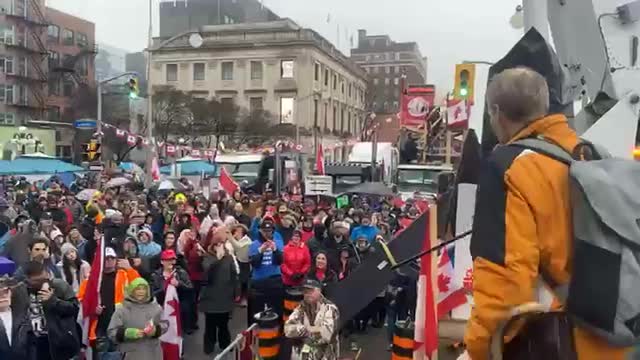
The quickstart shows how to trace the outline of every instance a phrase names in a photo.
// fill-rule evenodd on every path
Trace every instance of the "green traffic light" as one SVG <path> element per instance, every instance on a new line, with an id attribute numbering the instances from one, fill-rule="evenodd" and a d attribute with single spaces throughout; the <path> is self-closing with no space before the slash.
<path id="1" fill-rule="evenodd" d="M 129 98 L 131 99 L 135 99 L 139 96 L 134 92 L 130 92 L 129 94 Z"/>
<path id="2" fill-rule="evenodd" d="M 468 89 L 466 88 L 461 88 L 459 92 L 460 94 L 460 96 L 466 97 L 468 94 Z"/>

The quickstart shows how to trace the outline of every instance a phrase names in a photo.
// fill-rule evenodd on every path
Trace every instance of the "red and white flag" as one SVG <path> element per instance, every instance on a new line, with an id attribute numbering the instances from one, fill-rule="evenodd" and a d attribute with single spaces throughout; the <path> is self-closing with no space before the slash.
<path id="1" fill-rule="evenodd" d="M 116 136 L 121 138 L 125 137 L 126 133 L 126 131 L 121 129 L 116 129 Z"/>
<path id="2" fill-rule="evenodd" d="M 453 100 L 447 102 L 447 119 L 449 127 L 460 128 L 467 128 L 470 115 L 470 107 L 465 100 Z"/>
<path id="3" fill-rule="evenodd" d="M 127 143 L 129 146 L 133 146 L 137 144 L 137 137 L 133 135 L 128 135 L 127 138 Z"/>
<path id="4" fill-rule="evenodd" d="M 221 167 L 219 181 L 219 185 L 227 194 L 232 195 L 235 190 L 239 189 L 239 186 L 234 180 L 224 167 Z"/>
<path id="5" fill-rule="evenodd" d="M 166 153 L 168 156 L 172 156 L 175 155 L 176 151 L 176 147 L 173 145 L 167 145 L 166 148 Z"/>
<path id="6" fill-rule="evenodd" d="M 168 322 L 168 330 L 160 338 L 163 355 L 163 360 L 180 360 L 182 352 L 182 334 L 180 314 L 180 304 L 176 287 L 170 284 L 168 279 L 165 291 L 165 297 L 163 309 L 162 320 Z"/>
<path id="7" fill-rule="evenodd" d="M 191 156 L 195 158 L 199 158 L 201 155 L 201 153 L 199 149 L 193 149 L 191 152 Z"/>
<path id="8" fill-rule="evenodd" d="M 154 155 L 152 159 L 151 168 L 151 173 L 153 181 L 157 181 L 160 180 L 160 167 L 159 169 L 157 154 L 156 156 L 154 152 Z"/>
<path id="9" fill-rule="evenodd" d="M 438 336 L 437 332 L 438 321 L 436 311 L 435 301 L 436 293 L 434 288 L 432 275 L 433 257 L 436 255 L 432 252 L 421 257 L 420 262 L 420 269 L 417 292 L 417 303 L 415 317 L 415 344 L 414 359 L 422 360 L 428 358 L 430 359 L 437 350 L 438 346 Z M 426 214 L 427 218 L 422 250 L 425 251 L 435 246 L 435 241 L 432 237 L 430 213 L 433 209 L 429 208 Z"/>
<path id="10" fill-rule="evenodd" d="M 316 170 L 319 176 L 320 175 L 325 175 L 325 172 L 323 150 L 322 144 L 318 144 L 318 147 L 316 157 Z"/>
<path id="11" fill-rule="evenodd" d="M 455 278 L 454 275 L 454 268 L 446 249 L 441 254 L 438 266 L 438 276 L 437 280 L 438 286 L 438 319 L 440 319 L 452 310 L 466 303 L 467 299 L 465 294 L 465 290 L 462 284 L 457 284 L 453 283 Z"/>
<path id="12" fill-rule="evenodd" d="M 91 267 L 92 270 L 87 281 L 83 298 L 81 303 L 82 325 L 82 342 L 85 347 L 85 359 L 92 359 L 92 348 L 90 342 L 90 333 L 93 321 L 97 321 L 99 315 L 95 312 L 100 304 L 100 290 L 101 286 L 104 262 L 105 244 L 103 237 L 98 242 Z"/>

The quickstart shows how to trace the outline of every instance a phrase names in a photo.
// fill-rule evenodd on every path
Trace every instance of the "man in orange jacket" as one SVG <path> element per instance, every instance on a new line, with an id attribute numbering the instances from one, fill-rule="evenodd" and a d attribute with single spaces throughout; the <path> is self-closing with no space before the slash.
<path id="1" fill-rule="evenodd" d="M 578 137 L 568 124 L 564 114 L 549 115 L 549 89 L 544 77 L 531 69 L 517 68 L 504 71 L 493 78 L 487 90 L 486 98 L 492 127 L 501 145 L 496 147 L 486 163 L 487 168 L 480 178 L 471 244 L 471 253 L 474 259 L 473 294 L 475 305 L 467 325 L 465 337 L 469 357 L 474 360 L 489 359 L 489 342 L 499 323 L 506 318 L 510 310 L 523 303 L 538 302 L 552 310 L 560 310 L 562 306 L 552 293 L 539 272 L 544 270 L 545 278 L 559 285 L 567 284 L 571 275 L 572 251 L 572 227 L 568 167 L 560 162 L 530 150 L 515 146 L 505 146 L 515 141 L 530 137 L 542 137 L 571 152 L 578 143 Z M 578 360 L 602 359 L 613 360 L 624 359 L 629 350 L 613 347 L 576 326 L 573 330 Z"/>
<path id="2" fill-rule="evenodd" d="M 124 259 L 117 259 L 116 253 L 113 248 L 109 247 L 105 249 L 105 256 L 102 279 L 100 289 L 100 305 L 96 312 L 99 316 L 97 320 L 93 320 L 90 325 L 89 334 L 89 341 L 98 353 L 102 353 L 115 352 L 115 346 L 108 341 L 107 329 L 112 316 L 115 311 L 116 306 L 122 303 L 125 297 L 125 290 L 129 283 L 141 276 L 131 267 L 128 260 Z M 79 301 L 82 302 L 86 289 L 87 279 L 80 286 L 78 293 Z"/>

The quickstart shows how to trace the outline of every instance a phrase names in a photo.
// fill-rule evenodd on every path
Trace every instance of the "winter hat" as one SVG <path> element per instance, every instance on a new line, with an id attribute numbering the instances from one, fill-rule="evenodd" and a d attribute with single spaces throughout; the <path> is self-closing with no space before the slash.
<path id="1" fill-rule="evenodd" d="M 65 256 L 72 251 L 76 251 L 77 254 L 77 249 L 73 244 L 66 242 L 61 247 L 61 252 L 63 256 Z"/>
<path id="2" fill-rule="evenodd" d="M 60 230 L 56 229 L 55 229 L 50 232 L 50 238 L 51 240 L 55 240 L 58 237 L 64 237 L 63 233 Z"/>
<path id="3" fill-rule="evenodd" d="M 347 231 L 351 230 L 350 229 L 350 224 L 344 221 L 337 221 L 333 223 L 332 226 L 334 230 L 343 229 Z"/>
<path id="4" fill-rule="evenodd" d="M 147 236 L 149 240 L 153 240 L 153 234 L 151 230 L 145 227 L 145 228 L 142 229 L 138 231 L 138 237 L 143 233 Z"/>

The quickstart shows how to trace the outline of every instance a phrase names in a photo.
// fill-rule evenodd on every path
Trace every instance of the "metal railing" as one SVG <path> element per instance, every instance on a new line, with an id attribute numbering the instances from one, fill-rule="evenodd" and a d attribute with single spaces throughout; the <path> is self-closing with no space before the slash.
<path id="1" fill-rule="evenodd" d="M 228 346 L 215 356 L 214 360 L 240 360 L 241 352 L 247 348 L 248 346 L 252 353 L 251 359 L 259 359 L 258 355 L 258 348 L 257 337 L 255 331 L 257 328 L 257 323 L 253 323 L 250 327 L 238 334 L 234 340 Z M 251 343 L 247 345 L 247 335 L 250 335 L 249 339 Z M 229 357 L 230 354 L 233 357 Z"/>

